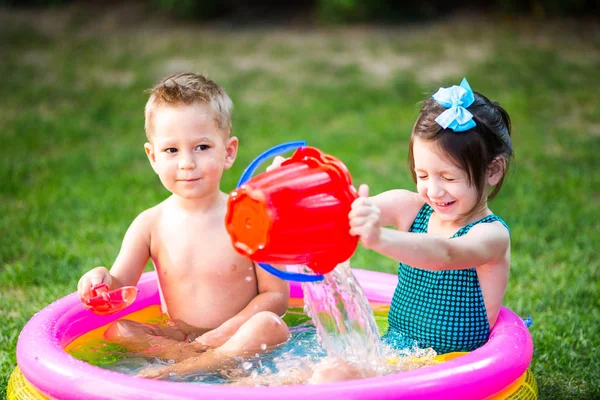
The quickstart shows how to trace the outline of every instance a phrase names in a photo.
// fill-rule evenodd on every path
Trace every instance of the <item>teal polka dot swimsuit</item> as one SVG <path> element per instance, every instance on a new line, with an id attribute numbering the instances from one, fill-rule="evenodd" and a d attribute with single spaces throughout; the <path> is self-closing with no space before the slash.
<path id="1" fill-rule="evenodd" d="M 471 351 L 483 345 L 487 341 L 490 330 L 487 314 L 476 270 L 475 268 L 456 270 L 432 271 L 414 268 L 400 262 L 398 276 L 399 280 L 391 304 L 389 316 L 389 329 L 382 339 L 395 347 L 407 347 L 414 344 L 422 348 L 432 347 L 438 354 L 459 351 Z M 420 210 L 408 232 L 426 233 L 433 209 L 426 203 Z M 489 215 L 480 220 L 463 227 L 451 237 L 453 238 L 465 235 L 474 225 L 498 221 L 508 228 L 505 222 L 496 215 Z"/>

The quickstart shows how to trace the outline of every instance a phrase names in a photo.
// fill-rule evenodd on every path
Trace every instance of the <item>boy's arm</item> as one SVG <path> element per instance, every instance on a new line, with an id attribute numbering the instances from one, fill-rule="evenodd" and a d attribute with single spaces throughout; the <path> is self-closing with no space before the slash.
<path id="1" fill-rule="evenodd" d="M 125 286 L 135 285 L 138 281 L 144 269 L 150 255 L 150 222 L 152 218 L 151 210 L 147 210 L 138 216 L 131 224 L 126 233 L 119 253 L 109 272 L 105 267 L 97 267 L 88 272 L 81 277 L 78 283 L 78 293 L 81 300 L 84 301 L 91 296 L 91 287 L 99 283 L 105 283 L 113 290 Z"/>
<path id="2" fill-rule="evenodd" d="M 139 280 L 150 257 L 150 239 L 151 225 L 156 209 L 150 209 L 141 213 L 132 223 L 125 234 L 121 248 L 117 257 L 110 270 L 113 283 L 111 290 L 123 286 L 131 286 L 136 285 Z"/>
<path id="3" fill-rule="evenodd" d="M 409 265 L 423 269 L 434 270 L 467 269 L 491 263 L 504 257 L 510 243 L 510 238 L 507 229 L 499 222 L 474 225 L 466 235 L 451 239 L 436 235 L 421 233 L 412 233 L 402 232 L 387 228 L 381 228 L 380 238 L 370 248 L 382 254 Z"/>
<path id="4" fill-rule="evenodd" d="M 259 294 L 239 313 L 234 318 L 239 318 L 241 322 L 240 325 L 254 315 L 262 311 L 270 311 L 282 317 L 287 310 L 290 290 L 288 282 L 273 275 L 255 264 L 255 268 L 257 280 L 258 290 Z"/>
<path id="5" fill-rule="evenodd" d="M 244 309 L 217 328 L 201 336 L 197 341 L 208 346 L 216 347 L 221 345 L 238 330 L 241 325 L 247 321 L 254 315 L 262 311 L 270 311 L 280 316 L 284 315 L 287 309 L 289 296 L 289 286 L 288 282 L 273 275 L 258 266 L 255 266 L 258 288 L 258 295 L 252 299 Z"/>

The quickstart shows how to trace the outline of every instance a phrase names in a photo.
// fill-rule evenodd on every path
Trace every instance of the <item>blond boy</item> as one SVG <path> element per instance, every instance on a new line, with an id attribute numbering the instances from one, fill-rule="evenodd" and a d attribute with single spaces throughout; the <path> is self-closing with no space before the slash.
<path id="1" fill-rule="evenodd" d="M 90 297 L 91 287 L 100 282 L 108 284 L 111 290 L 137 283 L 148 260 L 152 260 L 157 272 L 162 309 L 173 322 L 167 327 L 151 326 L 124 320 L 113 323 L 104 336 L 136 352 L 178 361 L 173 365 L 159 369 L 143 370 L 141 375 L 147 377 L 162 377 L 171 373 L 186 374 L 203 371 L 214 371 L 231 362 L 232 357 L 263 352 L 286 341 L 290 332 L 280 317 L 286 310 L 289 292 L 287 283 L 256 267 L 254 263 L 236 252 L 225 229 L 227 195 L 220 190 L 220 181 L 223 171 L 230 168 L 235 160 L 238 148 L 238 139 L 231 135 L 231 115 L 233 104 L 223 89 L 202 75 L 186 73 L 166 77 L 153 88 L 145 109 L 145 128 L 148 141 L 144 147 L 151 165 L 165 187 L 173 194 L 158 205 L 143 212 L 133 221 L 126 234 L 119 254 L 110 270 L 100 266 L 83 275 L 78 284 L 78 292 L 83 302 Z"/>

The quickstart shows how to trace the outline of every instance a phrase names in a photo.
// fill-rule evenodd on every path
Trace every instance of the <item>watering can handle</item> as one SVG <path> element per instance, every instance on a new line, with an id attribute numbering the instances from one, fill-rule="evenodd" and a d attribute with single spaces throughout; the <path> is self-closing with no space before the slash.
<path id="1" fill-rule="evenodd" d="M 256 170 L 265 160 L 275 156 L 283 154 L 291 150 L 294 150 L 306 146 L 306 141 L 296 141 L 279 144 L 265 151 L 258 156 L 247 166 L 238 182 L 237 187 L 239 187 L 251 178 Z M 270 273 L 284 280 L 303 282 L 311 282 L 320 281 L 325 278 L 321 275 L 313 275 L 298 273 L 293 273 L 279 270 L 268 264 L 264 263 L 258 263 L 258 265 Z"/>
<path id="2" fill-rule="evenodd" d="M 255 158 L 246 168 L 240 178 L 238 182 L 236 187 L 240 187 L 240 186 L 251 178 L 256 170 L 265 160 L 275 156 L 283 154 L 291 150 L 294 150 L 306 146 L 306 141 L 296 141 L 294 142 L 289 142 L 280 144 L 273 147 L 265 151 Z"/>

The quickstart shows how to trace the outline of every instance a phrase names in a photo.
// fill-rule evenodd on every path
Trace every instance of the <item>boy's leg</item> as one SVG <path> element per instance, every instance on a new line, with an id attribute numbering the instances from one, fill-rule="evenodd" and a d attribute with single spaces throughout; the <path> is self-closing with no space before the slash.
<path id="1" fill-rule="evenodd" d="M 359 379 L 364 377 L 364 371 L 353 365 L 352 365 L 345 361 L 333 358 L 327 358 L 318 363 L 312 375 L 308 381 L 311 384 L 316 384 L 336 382 L 354 379 Z"/>
<path id="2" fill-rule="evenodd" d="M 130 351 L 148 356 L 153 356 L 167 360 L 181 361 L 190 357 L 195 356 L 207 350 L 207 347 L 192 340 L 200 334 L 190 332 L 187 326 L 182 326 L 180 323 L 173 326 L 153 326 L 128 320 L 119 320 L 111 323 L 105 332 L 104 337 L 108 340 L 123 346 Z M 192 341 L 188 343 L 188 336 Z"/>
<path id="3" fill-rule="evenodd" d="M 286 342 L 289 338 L 290 334 L 289 329 L 283 320 L 278 316 L 271 312 L 264 311 L 256 314 L 242 325 L 234 335 L 221 346 L 217 350 L 222 354 L 229 357 L 244 356 L 251 354 L 262 353 L 270 350 Z"/>
<path id="4" fill-rule="evenodd" d="M 138 375 L 149 378 L 161 378 L 173 374 L 180 376 L 197 372 L 213 372 L 225 367 L 234 367 L 238 362 L 233 358 L 265 352 L 289 340 L 289 329 L 280 317 L 271 312 L 260 312 L 246 321 L 230 339 L 221 346 L 215 349 L 211 349 L 201 354 L 189 358 L 179 363 L 157 369 L 153 368 L 141 371 Z"/>

